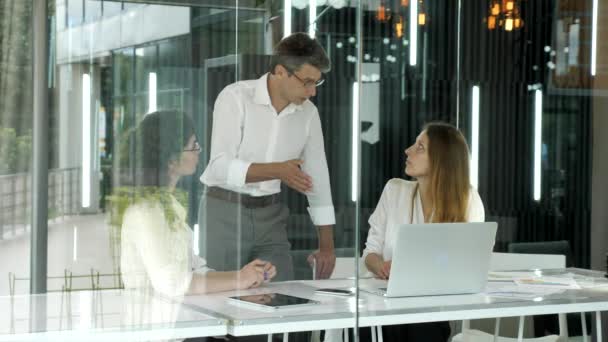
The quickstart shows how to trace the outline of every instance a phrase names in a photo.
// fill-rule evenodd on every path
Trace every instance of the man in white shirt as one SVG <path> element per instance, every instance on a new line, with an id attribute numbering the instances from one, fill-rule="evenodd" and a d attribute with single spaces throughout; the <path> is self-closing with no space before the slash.
<path id="1" fill-rule="evenodd" d="M 256 258 L 271 261 L 277 268 L 277 280 L 293 279 L 293 267 L 286 230 L 289 210 L 279 199 L 281 182 L 307 196 L 309 204 L 308 210 L 318 234 L 319 249 L 308 257 L 308 263 L 315 264 L 316 278 L 329 278 L 335 265 L 333 234 L 335 218 L 320 120 L 317 108 L 308 98 L 316 95 L 316 87 L 323 83 L 323 73 L 330 71 L 330 61 L 319 43 L 304 33 L 295 33 L 279 42 L 271 59 L 269 72 L 258 79 L 237 82 L 224 88 L 216 100 L 214 109 L 210 161 L 201 178 L 206 187 L 199 210 L 199 225 L 202 231 L 200 245 L 209 266 L 219 271 L 240 269 L 246 263 Z"/>

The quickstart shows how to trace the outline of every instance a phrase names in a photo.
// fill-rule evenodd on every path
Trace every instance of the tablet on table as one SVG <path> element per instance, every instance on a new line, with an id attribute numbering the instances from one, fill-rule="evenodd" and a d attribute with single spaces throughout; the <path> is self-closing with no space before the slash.
<path id="1" fill-rule="evenodd" d="M 228 302 L 232 304 L 267 310 L 273 310 L 289 308 L 300 308 L 306 306 L 316 305 L 320 303 L 314 300 L 278 293 L 267 293 L 263 294 L 248 295 L 228 297 Z"/>

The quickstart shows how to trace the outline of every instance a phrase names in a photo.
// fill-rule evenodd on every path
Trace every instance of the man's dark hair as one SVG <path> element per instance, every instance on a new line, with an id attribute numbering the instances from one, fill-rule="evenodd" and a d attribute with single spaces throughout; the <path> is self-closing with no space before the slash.
<path id="1" fill-rule="evenodd" d="M 311 38 L 305 33 L 295 33 L 279 41 L 270 60 L 269 71 L 273 74 L 277 65 L 282 65 L 290 72 L 298 70 L 306 63 L 318 69 L 323 73 L 329 72 L 331 68 L 331 63 L 324 49 L 315 39 Z"/>

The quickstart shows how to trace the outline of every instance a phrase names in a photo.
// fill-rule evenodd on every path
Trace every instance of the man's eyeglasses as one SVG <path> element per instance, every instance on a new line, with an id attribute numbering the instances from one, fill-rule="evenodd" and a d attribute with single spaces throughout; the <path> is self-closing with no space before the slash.
<path id="1" fill-rule="evenodd" d="M 310 80 L 303 80 L 293 72 L 289 72 L 289 74 L 294 76 L 294 77 L 300 81 L 305 88 L 319 87 L 321 85 L 325 82 L 325 79 L 324 78 L 320 78 L 320 79 L 316 81 Z"/>
<path id="2" fill-rule="evenodd" d="M 187 152 L 199 152 L 201 151 L 201 147 L 198 142 L 199 141 L 195 141 L 194 143 L 194 147 L 190 149 L 185 149 L 182 151 Z"/>

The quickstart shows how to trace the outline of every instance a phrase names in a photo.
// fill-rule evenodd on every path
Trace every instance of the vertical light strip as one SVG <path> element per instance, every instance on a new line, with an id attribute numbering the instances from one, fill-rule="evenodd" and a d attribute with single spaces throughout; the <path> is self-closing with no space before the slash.
<path id="1" fill-rule="evenodd" d="M 199 224 L 194 224 L 193 251 L 194 254 L 196 255 L 200 255 L 199 244 Z"/>
<path id="2" fill-rule="evenodd" d="M 410 65 L 414 67 L 417 63 L 417 39 L 418 31 L 417 33 L 418 19 L 418 0 L 410 0 L 410 41 L 409 45 L 410 51 Z"/>
<path id="3" fill-rule="evenodd" d="M 292 7 L 292 1 L 290 0 L 284 0 L 284 28 L 284 32 L 283 37 L 287 37 L 287 36 L 291 35 L 291 21 L 292 17 L 291 13 Z"/>
<path id="4" fill-rule="evenodd" d="M 353 202 L 356 202 L 358 197 L 358 178 L 359 164 L 358 160 L 359 156 L 359 135 L 360 131 L 359 126 L 359 86 L 357 81 L 353 83 L 352 121 L 352 160 L 351 169 L 352 173 L 351 178 L 351 198 Z"/>
<path id="5" fill-rule="evenodd" d="M 535 118 L 534 141 L 534 195 L 533 193 L 534 200 L 539 201 L 541 198 L 541 164 L 542 142 L 542 123 L 543 95 L 541 90 L 535 90 Z"/>
<path id="6" fill-rule="evenodd" d="M 157 74 L 154 72 L 150 72 L 149 74 L 148 91 L 149 96 L 148 113 L 156 112 L 157 108 Z"/>
<path id="7" fill-rule="evenodd" d="M 81 195 L 82 208 L 86 208 L 90 207 L 91 175 L 91 84 L 90 75 L 85 73 L 82 77 L 82 156 Z"/>
<path id="8" fill-rule="evenodd" d="M 78 242 L 77 235 L 77 226 L 74 226 L 73 229 L 73 261 L 76 261 L 77 259 L 77 240 Z"/>
<path id="9" fill-rule="evenodd" d="M 315 0 L 309 0 L 309 36 L 314 39 L 315 37 L 316 26 L 317 8 L 317 1 Z"/>
<path id="10" fill-rule="evenodd" d="M 479 124 L 480 90 L 479 86 L 473 86 L 472 91 L 471 133 L 471 161 L 470 178 L 471 184 L 476 190 L 478 187 L 479 158 Z"/>
<path id="11" fill-rule="evenodd" d="M 594 76 L 596 75 L 596 66 L 597 44 L 597 31 L 598 9 L 598 0 L 593 0 L 592 25 L 592 38 L 591 61 L 591 75 Z"/>

